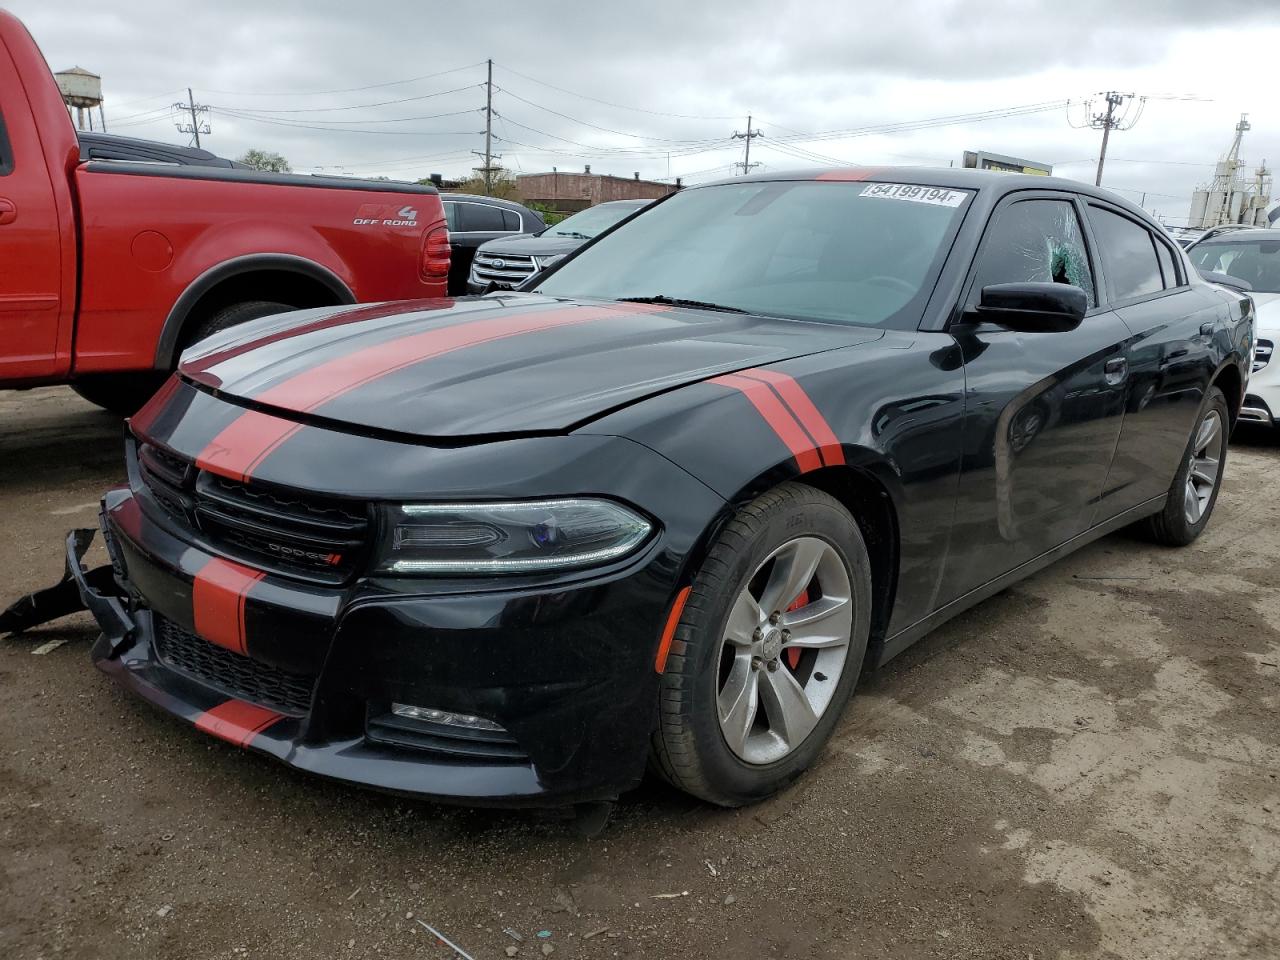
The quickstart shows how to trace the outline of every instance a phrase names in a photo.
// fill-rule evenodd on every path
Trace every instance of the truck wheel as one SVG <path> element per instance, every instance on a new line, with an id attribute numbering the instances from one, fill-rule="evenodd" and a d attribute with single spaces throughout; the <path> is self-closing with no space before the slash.
<path id="1" fill-rule="evenodd" d="M 252 320 L 297 309 L 292 305 L 270 301 L 246 301 L 222 308 L 195 326 L 190 335 L 184 340 L 183 347 L 189 346 L 226 329 Z"/>
<path id="2" fill-rule="evenodd" d="M 87 401 L 120 416 L 129 416 L 136 412 L 155 392 L 166 379 L 167 374 L 159 371 L 87 375 L 78 379 L 71 384 L 73 390 Z"/>

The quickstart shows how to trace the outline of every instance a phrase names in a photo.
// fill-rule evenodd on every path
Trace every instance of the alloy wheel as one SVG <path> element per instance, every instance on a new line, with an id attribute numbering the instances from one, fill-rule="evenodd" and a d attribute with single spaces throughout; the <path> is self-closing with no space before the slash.
<path id="1" fill-rule="evenodd" d="M 756 568 L 731 607 L 722 639 L 717 687 L 717 711 L 724 740 L 735 755 L 750 764 L 768 764 L 781 759 L 800 746 L 831 704 L 848 659 L 854 612 L 852 584 L 844 561 L 831 543 L 816 537 L 799 537 L 780 546 Z"/>
<path id="2" fill-rule="evenodd" d="M 1218 410 L 1210 410 L 1198 427 L 1191 450 L 1184 497 L 1184 509 L 1187 522 L 1192 525 L 1200 521 L 1208 507 L 1221 476 L 1221 447 L 1222 421 Z"/>

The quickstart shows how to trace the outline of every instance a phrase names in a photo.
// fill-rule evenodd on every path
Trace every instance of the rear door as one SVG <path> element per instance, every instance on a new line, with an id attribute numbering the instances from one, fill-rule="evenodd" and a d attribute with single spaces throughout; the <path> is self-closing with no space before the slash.
<path id="1" fill-rule="evenodd" d="M 965 452 L 957 500 L 955 525 L 939 598 L 942 604 L 1058 546 L 1089 527 L 1106 480 L 1123 416 L 1122 369 L 1127 328 L 1115 313 L 1099 302 L 1094 256 L 1082 227 L 1080 201 L 1068 193 L 1038 191 L 1014 193 L 996 208 L 980 244 L 962 304 L 975 306 L 985 285 L 1015 282 L 1064 282 L 1083 288 L 1091 306 L 1080 327 L 1068 332 L 1021 334 L 993 324 L 974 322 L 970 314 L 950 328 L 963 353 L 966 377 Z"/>
<path id="2" fill-rule="evenodd" d="M 1186 263 L 1167 239 L 1118 207 L 1090 199 L 1086 215 L 1097 244 L 1108 295 L 1116 311 L 1133 333 L 1126 352 L 1128 372 L 1125 421 L 1100 508 L 1100 520 L 1167 492 L 1215 369 L 1212 338 L 1227 318 L 1223 302 L 1188 283 Z"/>
<path id="3" fill-rule="evenodd" d="M 53 376 L 58 372 L 56 360 L 63 285 L 60 231 L 53 189 L 31 111 L 15 68 L 4 45 L 0 45 L 0 382 Z"/>

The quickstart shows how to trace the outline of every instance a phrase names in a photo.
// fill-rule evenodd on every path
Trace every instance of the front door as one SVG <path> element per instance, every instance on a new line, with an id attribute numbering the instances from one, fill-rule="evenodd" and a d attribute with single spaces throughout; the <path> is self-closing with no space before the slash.
<path id="1" fill-rule="evenodd" d="M 1085 289 L 1091 308 L 1079 328 L 1061 333 L 1019 333 L 991 324 L 973 322 L 971 313 L 951 329 L 963 353 L 965 368 L 964 460 L 959 484 L 954 529 L 937 605 L 942 605 L 1087 530 L 1100 497 L 1122 425 L 1127 328 L 1114 312 L 1099 307 L 1091 252 L 1082 231 L 1079 205 L 1070 195 L 1040 192 L 1014 195 L 997 208 L 980 245 L 964 302 L 976 305 L 985 285 L 1015 282 L 1066 282 Z"/>
<path id="2" fill-rule="evenodd" d="M 62 292 L 61 233 L 49 174 L 22 86 L 6 50 L 0 44 L 0 382 L 52 376 L 58 371 L 56 359 Z"/>

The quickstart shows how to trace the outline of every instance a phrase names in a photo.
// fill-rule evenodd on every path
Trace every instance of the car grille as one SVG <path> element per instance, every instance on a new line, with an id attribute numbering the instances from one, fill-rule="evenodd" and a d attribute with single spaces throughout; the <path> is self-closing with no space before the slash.
<path id="1" fill-rule="evenodd" d="M 287 489 L 253 482 L 241 483 L 197 468 L 194 463 L 155 446 L 142 443 L 137 454 L 142 480 L 158 504 L 177 522 L 204 535 L 211 545 L 254 566 L 329 583 L 342 582 L 353 573 L 367 546 L 370 529 L 368 506 L 360 502 L 321 498 Z"/>
<path id="2" fill-rule="evenodd" d="M 1255 373 L 1266 367 L 1272 358 L 1274 345 L 1272 340 L 1259 339 L 1256 344 L 1253 361 L 1252 370 Z"/>
<path id="3" fill-rule="evenodd" d="M 154 615 L 156 655 L 166 666 L 232 696 L 295 716 L 305 715 L 309 710 L 316 678 L 280 670 L 207 641 L 159 615 Z"/>
<path id="4" fill-rule="evenodd" d="M 504 288 L 510 288 L 522 282 L 536 272 L 538 267 L 534 257 L 526 255 L 505 255 L 477 253 L 473 261 L 471 280 L 479 284 L 495 283 Z"/>

